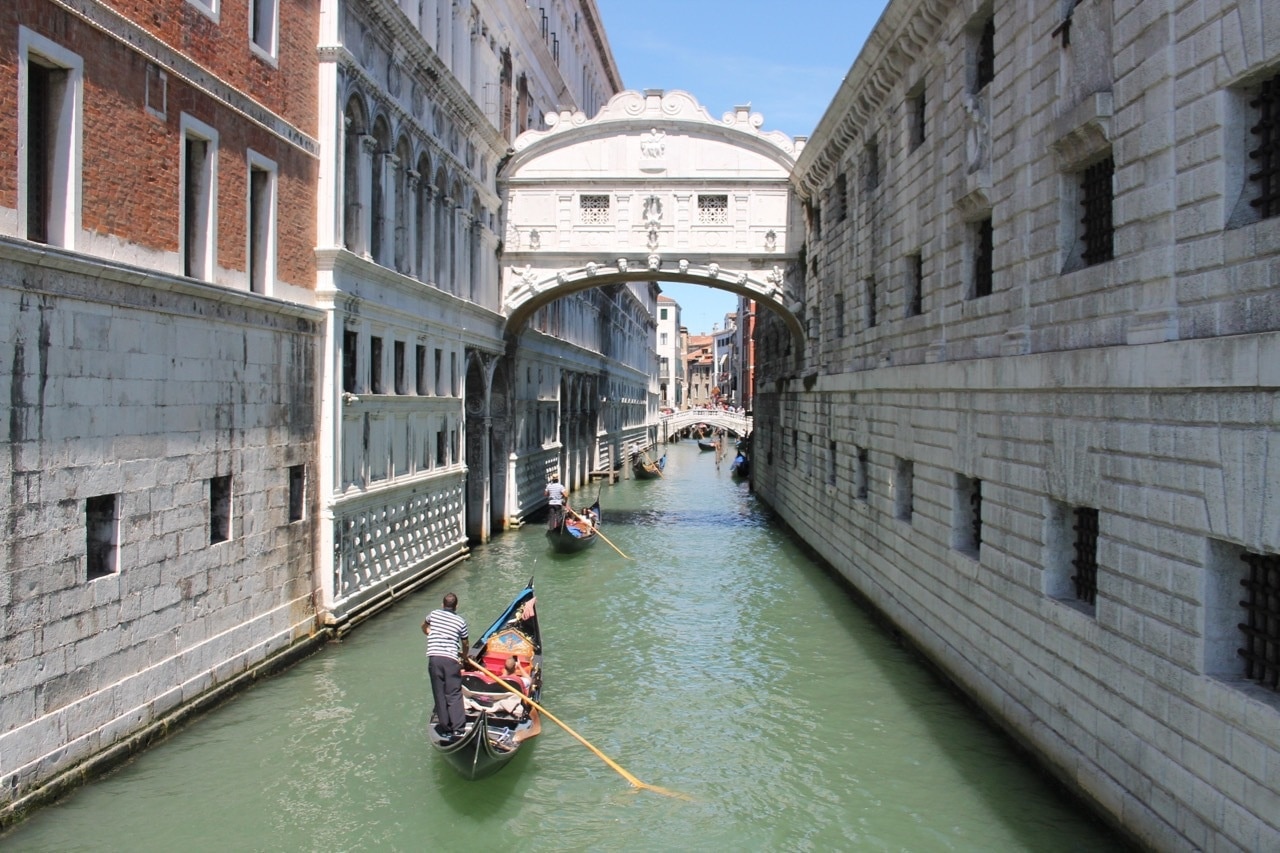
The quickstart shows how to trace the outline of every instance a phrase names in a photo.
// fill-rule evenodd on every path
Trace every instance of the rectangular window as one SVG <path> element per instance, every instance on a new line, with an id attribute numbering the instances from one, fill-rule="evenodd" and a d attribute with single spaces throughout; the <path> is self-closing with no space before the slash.
<path id="1" fill-rule="evenodd" d="M 995 68 L 994 45 L 994 15 L 989 15 L 979 28 L 974 31 L 973 54 L 973 86 L 971 90 L 975 95 L 993 81 Z"/>
<path id="2" fill-rule="evenodd" d="M 216 200 L 216 163 L 217 133 L 211 128 L 185 114 L 181 117 L 182 135 L 181 185 L 182 189 L 180 251 L 183 275 L 211 282 L 215 266 Z"/>
<path id="3" fill-rule="evenodd" d="M 400 395 L 407 394 L 405 352 L 405 344 L 401 341 L 394 341 L 393 346 L 393 363 L 394 393 Z"/>
<path id="4" fill-rule="evenodd" d="M 443 350 L 437 347 L 434 352 L 434 396 L 445 396 L 443 382 Z"/>
<path id="5" fill-rule="evenodd" d="M 993 292 L 993 232 L 992 219 L 988 217 L 971 226 L 972 258 L 972 276 L 973 280 L 972 291 L 973 299 L 988 296 Z"/>
<path id="6" fill-rule="evenodd" d="M 610 223 L 610 196 L 598 194 L 582 194 L 579 198 L 579 203 L 581 223 L 585 225 L 606 225 Z"/>
<path id="7" fill-rule="evenodd" d="M 251 0 L 250 7 L 250 28 L 251 44 L 258 50 L 270 58 L 274 58 L 277 51 L 278 0 Z"/>
<path id="8" fill-rule="evenodd" d="M 870 475 L 869 466 L 869 451 L 863 447 L 859 447 L 856 452 L 857 463 L 854 475 L 855 496 L 857 500 L 864 502 L 868 500 Z"/>
<path id="9" fill-rule="evenodd" d="M 458 352 L 450 352 L 450 374 L 449 379 L 451 396 L 456 397 L 460 396 L 459 381 L 458 356 Z"/>
<path id="10" fill-rule="evenodd" d="M 728 195 L 697 195 L 698 225 L 723 225 L 728 223 Z"/>
<path id="11" fill-rule="evenodd" d="M 866 191 L 870 192 L 879 186 L 881 179 L 881 170 L 878 143 L 874 138 L 866 143 L 863 156 L 864 170 L 864 184 Z"/>
<path id="12" fill-rule="evenodd" d="M 1248 178 L 1250 185 L 1250 205 L 1261 219 L 1280 215 L 1280 74 L 1276 74 L 1260 84 L 1248 102 L 1252 120 L 1249 130 L 1253 145 L 1249 152 Z"/>
<path id="13" fill-rule="evenodd" d="M 669 342 L 669 334 L 666 332 L 661 332 L 659 338 L 660 336 L 660 345 L 666 346 Z"/>
<path id="14" fill-rule="evenodd" d="M 660 319 L 664 321 L 668 319 L 668 309 L 664 307 L 660 309 Z"/>
<path id="15" fill-rule="evenodd" d="M 383 339 L 379 336 L 371 336 L 370 343 L 370 392 L 374 394 L 384 394 L 383 373 Z"/>
<path id="16" fill-rule="evenodd" d="M 187 0 L 188 3 L 196 8 L 216 22 L 218 21 L 220 12 L 219 8 L 220 0 Z"/>
<path id="17" fill-rule="evenodd" d="M 908 137 L 908 151 L 914 151 L 922 145 L 926 137 L 926 110 L 925 87 L 923 81 L 916 85 L 908 96 L 907 103 Z"/>
<path id="18" fill-rule="evenodd" d="M 28 240 L 73 249 L 80 221 L 81 118 L 83 63 L 80 57 L 24 27 L 19 27 L 19 97 L 23 101 L 18 112 L 20 169 L 19 220 Z"/>
<path id="19" fill-rule="evenodd" d="M 355 393 L 359 392 L 358 383 L 358 361 L 357 354 L 359 338 L 358 332 L 351 330 L 344 330 L 343 338 L 342 365 L 343 388 L 344 392 Z"/>
<path id="20" fill-rule="evenodd" d="M 923 263 L 922 254 L 918 252 L 906 256 L 905 273 L 905 313 L 907 317 L 916 316 L 922 313 L 923 303 Z"/>
<path id="21" fill-rule="evenodd" d="M 843 173 L 836 177 L 834 196 L 834 203 L 836 210 L 836 218 L 837 222 L 844 222 L 847 217 L 848 201 L 847 178 Z"/>
<path id="22" fill-rule="evenodd" d="M 1081 240 L 1083 261 L 1086 267 L 1113 259 L 1113 191 L 1114 159 L 1109 155 L 1106 159 L 1084 169 L 1079 175 L 1080 221 L 1083 227 Z"/>
<path id="23" fill-rule="evenodd" d="M 289 486 L 288 499 L 288 522 L 295 522 L 303 519 L 305 514 L 306 465 L 301 464 L 288 467 Z"/>
<path id="24" fill-rule="evenodd" d="M 119 524 L 117 495 L 112 494 L 87 498 L 85 504 L 86 554 L 87 560 L 87 580 L 92 580 L 114 574 L 118 571 Z"/>
<path id="25" fill-rule="evenodd" d="M 982 481 L 957 473 L 955 479 L 952 531 L 952 545 L 955 549 L 975 558 L 979 557 L 982 538 Z"/>
<path id="26" fill-rule="evenodd" d="M 834 300 L 834 311 L 835 335 L 837 339 L 842 339 L 845 335 L 845 301 L 843 293 L 836 293 Z"/>
<path id="27" fill-rule="evenodd" d="M 248 239 L 247 253 L 249 288 L 252 293 L 269 294 L 275 273 L 275 259 L 276 167 L 274 162 L 250 152 L 249 157 Z"/>
<path id="28" fill-rule="evenodd" d="M 442 467 L 446 465 L 447 452 L 446 449 L 446 432 L 442 429 L 436 432 L 436 465 Z"/>
<path id="29" fill-rule="evenodd" d="M 837 483 L 837 445 L 835 441 L 829 441 L 828 448 L 827 473 L 827 485 L 834 487 Z"/>
<path id="30" fill-rule="evenodd" d="M 214 477 L 209 479 L 209 516 L 210 544 L 216 544 L 230 539 L 231 525 L 231 475 Z"/>
<path id="31" fill-rule="evenodd" d="M 899 457 L 896 461 L 893 488 L 895 517 L 910 524 L 913 518 L 914 508 L 913 490 L 914 482 L 913 462 Z"/>
<path id="32" fill-rule="evenodd" d="M 1210 540 L 1205 576 L 1205 673 L 1228 679 L 1244 679 L 1275 691 L 1280 689 L 1280 555 L 1249 552 L 1232 543 Z"/>
<path id="33" fill-rule="evenodd" d="M 421 344 L 417 344 L 415 354 L 415 371 L 416 393 L 421 396 L 429 395 L 429 390 L 427 370 L 427 348 Z"/>
<path id="34" fill-rule="evenodd" d="M 871 277 L 866 280 L 865 287 L 865 292 L 866 328 L 874 328 L 877 324 L 877 287 L 875 277 Z"/>
<path id="35" fill-rule="evenodd" d="M 1046 593 L 1052 597 L 1092 613 L 1095 605 L 1098 562 L 1099 514 L 1097 508 L 1075 507 L 1052 500 L 1047 512 L 1046 556 Z"/>

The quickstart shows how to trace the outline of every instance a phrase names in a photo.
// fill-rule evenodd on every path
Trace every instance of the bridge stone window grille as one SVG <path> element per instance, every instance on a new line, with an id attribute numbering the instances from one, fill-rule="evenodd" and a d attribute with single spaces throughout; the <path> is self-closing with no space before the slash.
<path id="1" fill-rule="evenodd" d="M 1248 568 L 1248 574 L 1239 582 L 1245 592 L 1240 604 L 1244 611 L 1244 619 L 1238 626 L 1243 635 L 1243 642 L 1237 653 L 1244 662 L 1244 677 L 1272 690 L 1280 691 L 1280 556 L 1255 554 L 1246 552 L 1240 556 Z"/>
<path id="2" fill-rule="evenodd" d="M 610 196 L 606 194 L 582 194 L 579 198 L 579 206 L 582 225 L 609 225 L 611 220 L 611 203 Z"/>
<path id="3" fill-rule="evenodd" d="M 856 452 L 856 467 L 854 477 L 855 494 L 857 501 L 868 501 L 870 472 L 869 467 L 869 451 L 864 447 L 857 447 Z"/>
<path id="4" fill-rule="evenodd" d="M 1101 263 L 1112 259 L 1114 254 L 1113 197 L 1114 158 L 1110 156 L 1084 169 L 1079 176 L 1080 206 L 1083 231 L 1081 239 L 1083 248 L 1082 258 L 1086 266 Z"/>
<path id="5" fill-rule="evenodd" d="M 1076 599 L 1093 606 L 1096 602 L 1097 582 L 1097 570 L 1098 512 L 1097 508 L 1077 507 L 1074 511 L 1074 523 L 1072 528 L 1075 534 L 1074 547 L 1075 556 L 1072 562 L 1074 573 L 1071 578 L 1074 585 Z"/>
<path id="6" fill-rule="evenodd" d="M 1258 196 L 1250 200 L 1250 205 L 1257 210 L 1259 217 L 1264 218 L 1280 215 L 1280 74 L 1276 74 L 1260 85 L 1255 96 L 1248 102 L 1257 117 L 1256 123 L 1249 127 L 1257 145 L 1248 152 L 1253 167 L 1248 176 Z"/>
<path id="7" fill-rule="evenodd" d="M 975 95 L 993 81 L 995 68 L 994 45 L 994 15 L 987 17 L 981 28 L 976 31 L 976 37 L 974 45 L 974 86 L 972 91 Z"/>
<path id="8" fill-rule="evenodd" d="M 993 232 L 992 217 L 987 217 L 973 225 L 973 298 L 979 298 L 991 295 L 993 291 Z"/>
<path id="9" fill-rule="evenodd" d="M 905 279 L 906 291 L 906 308 L 905 313 L 907 317 L 917 316 L 922 313 L 923 303 L 923 261 L 922 254 L 918 252 L 907 256 L 906 261 L 906 275 Z"/>
<path id="10" fill-rule="evenodd" d="M 724 225 L 728 223 L 728 195 L 699 195 L 697 199 L 698 217 L 698 223 L 702 225 Z"/>
<path id="11" fill-rule="evenodd" d="M 979 556 L 982 540 L 982 480 L 957 473 L 955 477 L 955 497 L 953 521 L 953 544 L 956 549 L 975 558 Z"/>

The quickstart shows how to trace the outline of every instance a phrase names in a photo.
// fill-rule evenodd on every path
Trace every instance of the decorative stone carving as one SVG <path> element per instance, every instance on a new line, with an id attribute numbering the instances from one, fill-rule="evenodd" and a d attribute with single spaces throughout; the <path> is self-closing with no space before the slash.
<path id="1" fill-rule="evenodd" d="M 648 232 L 647 247 L 651 252 L 658 248 L 659 240 L 659 232 L 656 227 L 652 227 Z"/>
<path id="2" fill-rule="evenodd" d="M 771 229 L 766 232 L 764 245 L 765 251 L 772 252 L 776 250 L 777 238 L 777 233 Z"/>
<path id="3" fill-rule="evenodd" d="M 708 276 L 712 278 L 718 278 L 720 271 L 720 266 L 716 263 L 711 263 L 708 267 Z"/>
<path id="4" fill-rule="evenodd" d="M 647 260 L 648 267 L 650 271 L 659 271 L 661 264 L 661 259 L 659 255 L 655 254 L 650 254 Z"/>
<path id="5" fill-rule="evenodd" d="M 686 259 L 680 259 L 678 265 L 679 273 L 684 274 L 688 272 L 689 265 L 689 261 Z"/>
<path id="6" fill-rule="evenodd" d="M 962 100 L 962 107 L 966 118 L 965 135 L 966 167 L 969 174 L 987 166 L 989 146 L 989 124 L 983 99 L 973 94 L 966 94 Z"/>
<path id="7" fill-rule="evenodd" d="M 643 222 L 651 228 L 657 227 L 661 223 L 662 217 L 662 203 L 660 198 L 655 195 L 651 195 L 646 198 L 643 208 Z"/>
<path id="8" fill-rule="evenodd" d="M 620 273 L 624 273 L 628 271 L 629 266 L 627 258 L 619 258 L 617 261 L 617 268 Z"/>
<path id="9" fill-rule="evenodd" d="M 598 265 L 594 262 L 588 262 L 585 267 L 586 275 L 589 277 L 594 277 L 596 274 L 598 269 Z"/>
<path id="10" fill-rule="evenodd" d="M 540 250 L 541 240 L 540 232 L 536 229 L 531 229 L 529 233 L 529 248 L 532 250 Z"/>
<path id="11" fill-rule="evenodd" d="M 388 64 L 387 75 L 387 88 L 390 95 L 394 98 L 399 98 L 402 90 L 402 72 L 393 58 Z"/>
<path id="12" fill-rule="evenodd" d="M 642 159 L 660 159 L 665 156 L 665 132 L 653 127 L 649 132 L 642 135 L 640 143 Z"/>

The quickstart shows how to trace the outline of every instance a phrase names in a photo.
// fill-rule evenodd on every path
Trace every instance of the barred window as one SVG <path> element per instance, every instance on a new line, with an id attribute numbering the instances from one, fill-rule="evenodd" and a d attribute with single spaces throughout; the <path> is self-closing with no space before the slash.
<path id="1" fill-rule="evenodd" d="M 728 223 L 728 195 L 699 195 L 697 200 L 698 214 L 698 223 L 704 225 L 723 225 Z"/>
<path id="2" fill-rule="evenodd" d="M 1247 567 L 1247 574 L 1240 582 L 1244 598 L 1239 602 L 1243 609 L 1242 620 L 1238 626 L 1241 633 L 1241 646 L 1237 653 L 1244 661 L 1244 677 L 1272 690 L 1280 690 L 1280 556 L 1245 553 L 1240 556 Z"/>
<path id="3" fill-rule="evenodd" d="M 1072 578 L 1076 599 L 1089 605 L 1096 604 L 1097 580 L 1097 543 L 1099 530 L 1098 523 L 1098 512 L 1097 508 L 1077 507 L 1074 511 L 1074 557 L 1072 564 L 1074 571 Z"/>
<path id="4" fill-rule="evenodd" d="M 610 223 L 610 195 L 584 194 L 580 196 L 579 201 L 582 225 L 604 225 Z"/>
<path id="5" fill-rule="evenodd" d="M 973 278 L 972 297 L 978 298 L 990 295 L 993 291 L 993 228 L 991 216 L 974 224 L 972 232 L 973 250 Z"/>
<path id="6" fill-rule="evenodd" d="M 1249 104 L 1257 119 L 1250 129 L 1251 135 L 1256 144 L 1249 152 L 1250 165 L 1249 180 L 1255 187 L 1258 196 L 1249 202 L 1257 211 L 1259 217 L 1264 218 L 1280 215 L 1280 73 L 1262 83 Z"/>
<path id="7" fill-rule="evenodd" d="M 1083 226 L 1082 243 L 1083 249 L 1082 258 L 1086 266 L 1112 260 L 1114 251 L 1113 194 L 1114 158 L 1109 157 L 1083 170 L 1080 174 L 1080 221 Z"/>

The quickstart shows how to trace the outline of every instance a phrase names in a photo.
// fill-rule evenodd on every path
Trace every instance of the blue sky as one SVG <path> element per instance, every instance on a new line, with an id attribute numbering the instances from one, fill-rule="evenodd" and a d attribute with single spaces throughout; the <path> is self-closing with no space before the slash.
<path id="1" fill-rule="evenodd" d="M 626 89 L 682 89 L 693 95 L 715 119 L 739 105 L 747 104 L 764 118 L 763 130 L 778 130 L 792 137 L 811 135 L 887 3 L 882 0 L 793 0 L 789 3 L 749 0 L 595 0 Z M 663 284 L 663 291 L 681 304 L 682 320 L 692 334 L 706 333 L 737 305 L 734 294 L 693 285 Z"/>

